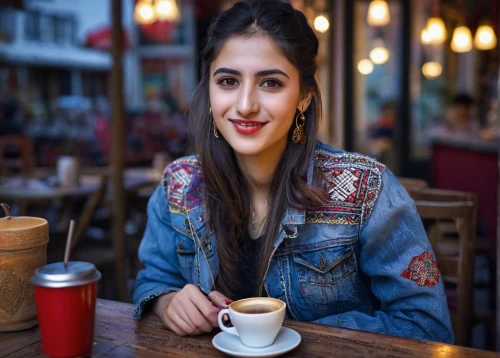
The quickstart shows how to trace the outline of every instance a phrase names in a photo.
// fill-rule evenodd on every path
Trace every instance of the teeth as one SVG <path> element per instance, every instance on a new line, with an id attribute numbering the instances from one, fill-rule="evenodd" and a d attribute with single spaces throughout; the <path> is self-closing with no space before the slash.
<path id="1" fill-rule="evenodd" d="M 240 124 L 240 126 L 247 127 L 252 127 L 257 126 L 259 125 L 251 124 Z"/>

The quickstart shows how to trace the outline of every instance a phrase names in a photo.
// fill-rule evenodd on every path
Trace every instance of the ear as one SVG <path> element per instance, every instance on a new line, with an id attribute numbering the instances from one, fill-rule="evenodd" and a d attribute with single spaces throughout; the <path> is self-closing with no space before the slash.
<path id="1" fill-rule="evenodd" d="M 303 111 L 304 113 L 308 108 L 309 107 L 313 97 L 313 91 L 311 90 L 306 90 L 308 91 L 303 91 L 300 97 L 297 109 L 298 109 L 302 110 L 303 107 Z"/>

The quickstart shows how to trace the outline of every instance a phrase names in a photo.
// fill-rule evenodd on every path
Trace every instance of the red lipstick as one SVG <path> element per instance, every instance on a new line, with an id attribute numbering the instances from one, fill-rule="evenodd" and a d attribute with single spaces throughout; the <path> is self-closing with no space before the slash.
<path id="1" fill-rule="evenodd" d="M 265 125 L 266 123 L 248 120 L 231 120 L 236 130 L 239 134 L 246 135 L 251 135 L 256 133 L 262 129 Z"/>

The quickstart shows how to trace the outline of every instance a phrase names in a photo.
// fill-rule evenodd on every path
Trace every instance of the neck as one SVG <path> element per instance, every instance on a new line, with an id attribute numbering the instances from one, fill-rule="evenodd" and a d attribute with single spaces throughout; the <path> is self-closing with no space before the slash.
<path id="1" fill-rule="evenodd" d="M 258 194 L 263 194 L 267 196 L 269 192 L 275 171 L 283 153 L 284 149 L 279 151 L 261 153 L 250 156 L 243 156 L 236 153 L 236 159 L 240 168 L 241 172 L 249 186 L 252 196 L 261 196 Z"/>

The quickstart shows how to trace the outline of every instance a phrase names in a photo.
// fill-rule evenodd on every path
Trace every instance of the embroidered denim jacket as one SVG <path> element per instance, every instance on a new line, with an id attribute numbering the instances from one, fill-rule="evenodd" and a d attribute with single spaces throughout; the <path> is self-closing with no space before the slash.
<path id="1" fill-rule="evenodd" d="M 430 245 L 413 201 L 391 172 L 381 164 L 367 157 L 334 149 L 318 141 L 307 175 L 309 184 L 314 170 L 322 171 L 328 182 L 328 194 L 331 199 L 328 203 L 311 211 L 288 209 L 282 220 L 264 283 L 267 294 L 287 302 L 287 317 L 295 320 L 315 322 L 334 326 L 451 343 L 453 336 L 443 283 Z M 200 170 L 196 157 L 187 157 L 175 161 L 166 168 L 162 181 L 149 201 L 147 227 L 139 249 L 139 256 L 145 267 L 138 275 L 133 299 L 136 304 L 134 317 L 139 320 L 147 302 L 162 294 L 182 289 L 188 283 L 196 284 L 204 293 L 212 292 L 218 271 L 217 238 L 205 225 L 203 200 L 200 188 Z"/>

